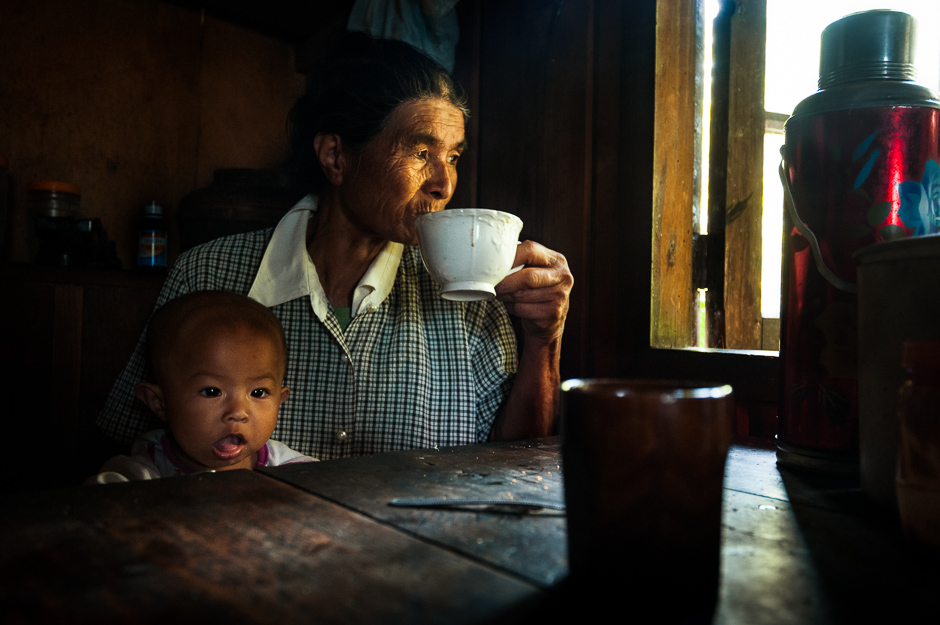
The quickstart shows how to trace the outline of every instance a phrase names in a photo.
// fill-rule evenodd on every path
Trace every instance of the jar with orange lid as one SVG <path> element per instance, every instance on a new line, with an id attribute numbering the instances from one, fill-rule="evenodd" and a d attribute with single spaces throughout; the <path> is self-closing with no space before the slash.
<path id="1" fill-rule="evenodd" d="M 40 180 L 30 182 L 27 186 L 30 213 L 39 244 L 35 259 L 39 263 L 65 266 L 76 264 L 76 259 L 82 255 L 81 242 L 77 232 L 77 223 L 81 217 L 80 191 L 77 185 L 58 181 Z"/>
<path id="2" fill-rule="evenodd" d="M 31 213 L 35 217 L 61 218 L 66 217 L 77 218 L 81 215 L 79 187 L 73 184 L 57 181 L 41 180 L 29 182 L 27 188 Z"/>

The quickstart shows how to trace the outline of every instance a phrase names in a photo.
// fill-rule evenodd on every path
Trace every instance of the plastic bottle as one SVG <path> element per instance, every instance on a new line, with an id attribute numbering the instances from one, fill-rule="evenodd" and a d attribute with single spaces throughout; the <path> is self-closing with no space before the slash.
<path id="1" fill-rule="evenodd" d="M 138 230 L 138 257 L 137 266 L 140 271 L 165 271 L 167 267 L 167 229 L 163 213 L 163 207 L 154 201 L 145 206 L 143 219 Z"/>

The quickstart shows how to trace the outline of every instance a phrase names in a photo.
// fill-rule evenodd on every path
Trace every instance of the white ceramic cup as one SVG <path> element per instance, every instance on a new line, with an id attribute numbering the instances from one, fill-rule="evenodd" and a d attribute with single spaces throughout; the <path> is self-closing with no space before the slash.
<path id="1" fill-rule="evenodd" d="M 518 217 L 501 211 L 476 208 L 454 208 L 419 216 L 415 221 L 423 262 L 431 276 L 441 286 L 443 298 L 454 301 L 474 301 L 495 298 L 495 286 L 512 271 L 516 248 L 523 223 Z"/>

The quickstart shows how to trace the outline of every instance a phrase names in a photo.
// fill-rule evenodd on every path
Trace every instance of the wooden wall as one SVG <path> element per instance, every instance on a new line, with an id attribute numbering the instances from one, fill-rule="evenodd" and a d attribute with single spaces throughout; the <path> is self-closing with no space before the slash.
<path id="1" fill-rule="evenodd" d="M 482 3 L 479 108 L 480 127 L 479 200 L 482 205 L 518 213 L 524 223 L 522 238 L 532 239 L 565 254 L 576 280 L 578 294 L 587 294 L 586 253 L 592 204 L 592 97 L 593 59 L 591 53 L 594 23 L 592 3 L 523 2 L 517 3 Z M 587 299 L 573 298 L 566 332 L 565 345 L 576 346 L 584 342 Z M 566 370 L 572 372 L 583 369 L 585 353 L 564 347 Z"/>
<path id="2" fill-rule="evenodd" d="M 28 260 L 27 182 L 38 179 L 70 182 L 80 186 L 84 216 L 100 218 L 126 269 L 136 264 L 136 223 L 146 202 L 157 200 L 173 218 L 180 197 L 211 182 L 214 169 L 232 167 L 266 168 L 278 165 L 286 152 L 285 116 L 304 85 L 303 77 L 294 70 L 294 45 L 184 8 L 152 0 L 4 0 L 0 28 L 0 154 L 9 157 L 13 207 L 11 260 Z M 171 258 L 176 252 L 175 219 L 171 219 Z"/>
<path id="3" fill-rule="evenodd" d="M 772 417 L 777 394 L 777 358 L 753 354 L 651 348 L 651 263 L 655 251 L 664 249 L 653 224 L 654 186 L 660 172 L 653 172 L 656 149 L 669 153 L 672 135 L 656 136 L 657 0 L 583 0 L 517 0 L 510 2 L 462 0 L 458 76 L 474 89 L 477 127 L 470 132 L 474 160 L 469 166 L 472 191 L 462 190 L 481 205 L 517 213 L 525 223 L 523 234 L 565 254 L 575 278 L 562 354 L 562 377 L 660 377 L 716 380 L 733 384 L 740 407 L 739 432 L 748 433 L 748 422 Z"/>
<path id="4" fill-rule="evenodd" d="M 472 136 L 475 192 L 479 205 L 517 213 L 525 223 L 522 235 L 565 254 L 575 278 L 562 354 L 562 377 L 627 374 L 636 358 L 636 346 L 649 343 L 649 300 L 653 66 L 656 2 L 625 3 L 599 0 L 573 3 L 556 0 L 520 0 L 512 3 L 461 1 L 461 60 L 471 55 L 476 64 L 471 84 L 477 94 L 474 111 L 479 134 Z"/>
<path id="5" fill-rule="evenodd" d="M 286 114 L 304 87 L 304 77 L 295 70 L 295 45 L 176 5 L 150 0 L 4 0 L 0 26 L 0 154 L 9 158 L 12 207 L 12 264 L 2 264 L 0 314 L 5 329 L 0 340 L 0 359 L 6 372 L 16 372 L 21 386 L 9 404 L 11 440 L 42 441 L 43 457 L 37 462 L 34 445 L 13 445 L 11 465 L 21 467 L 12 489 L 72 484 L 95 471 L 114 450 L 95 450 L 85 436 L 111 385 L 132 350 L 153 305 L 161 280 L 131 270 L 136 264 L 136 224 L 145 203 L 157 199 L 169 212 L 171 261 L 179 248 L 175 216 L 180 198 L 210 183 L 216 168 L 272 168 L 281 162 L 286 152 Z M 30 254 L 27 182 L 40 179 L 60 180 L 80 186 L 84 216 L 101 219 L 125 269 L 121 271 L 63 269 L 24 264 Z"/>

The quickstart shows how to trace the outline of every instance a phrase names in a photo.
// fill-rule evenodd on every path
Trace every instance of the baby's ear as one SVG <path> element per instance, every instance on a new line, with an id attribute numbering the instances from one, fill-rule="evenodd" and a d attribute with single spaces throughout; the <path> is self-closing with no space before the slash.
<path id="1" fill-rule="evenodd" d="M 135 397 L 145 403 L 160 420 L 166 421 L 165 406 L 162 389 L 158 385 L 148 382 L 140 382 L 135 386 L 134 393 Z"/>
<path id="2" fill-rule="evenodd" d="M 281 389 L 281 393 L 279 403 L 281 406 L 287 399 L 289 397 L 290 391 L 289 387 L 283 386 Z"/>

